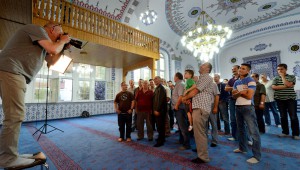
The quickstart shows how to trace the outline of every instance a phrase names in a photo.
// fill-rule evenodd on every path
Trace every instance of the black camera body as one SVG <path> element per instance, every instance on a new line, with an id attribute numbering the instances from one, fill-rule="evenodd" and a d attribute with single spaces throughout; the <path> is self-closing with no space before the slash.
<path id="1" fill-rule="evenodd" d="M 82 41 L 77 40 L 73 39 L 71 39 L 69 43 L 65 44 L 65 47 L 69 45 L 69 44 L 79 49 L 83 48 L 82 47 Z M 68 33 L 64 33 L 63 35 L 68 35 Z"/>
<path id="2" fill-rule="evenodd" d="M 79 49 L 83 48 L 82 47 L 82 42 L 78 40 L 71 39 L 69 43 L 70 44 L 75 47 Z"/>

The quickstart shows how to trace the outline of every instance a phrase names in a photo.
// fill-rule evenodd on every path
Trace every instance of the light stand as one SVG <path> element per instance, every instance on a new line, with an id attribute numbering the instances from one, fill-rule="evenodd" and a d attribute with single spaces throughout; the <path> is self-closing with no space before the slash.
<path id="1" fill-rule="evenodd" d="M 46 97 L 46 107 L 45 111 L 46 115 L 44 125 L 42 126 L 37 130 L 33 133 L 33 137 L 36 133 L 37 135 L 37 132 L 40 132 L 39 136 L 37 140 L 38 141 L 41 135 L 42 134 L 46 134 L 51 132 L 55 130 L 60 130 L 58 131 L 65 132 L 53 126 L 48 124 L 48 118 L 47 120 L 48 114 L 48 95 L 49 91 L 48 93 L 49 87 L 49 66 L 48 68 L 47 80 Z M 47 126 L 49 126 L 53 128 L 51 131 L 47 131 Z"/>

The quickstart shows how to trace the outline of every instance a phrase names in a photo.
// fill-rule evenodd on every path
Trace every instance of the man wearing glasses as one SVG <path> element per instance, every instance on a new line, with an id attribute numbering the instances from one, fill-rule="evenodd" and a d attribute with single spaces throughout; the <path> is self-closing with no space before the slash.
<path id="1" fill-rule="evenodd" d="M 24 119 L 25 109 L 25 102 L 26 84 L 29 84 L 41 68 L 45 59 L 48 66 L 52 65 L 59 59 L 64 48 L 65 44 L 69 43 L 70 39 L 69 35 L 63 35 L 62 27 L 58 23 L 49 22 L 43 27 L 32 24 L 26 25 L 19 29 L 10 39 L 6 44 L 0 54 L 0 95 L 2 99 L 2 105 L 4 114 L 4 118 L 2 127 L 2 131 L 0 135 L 0 168 L 17 168 L 21 169 L 33 166 L 47 160 L 43 153 L 18 155 L 18 143 L 21 124 Z"/>

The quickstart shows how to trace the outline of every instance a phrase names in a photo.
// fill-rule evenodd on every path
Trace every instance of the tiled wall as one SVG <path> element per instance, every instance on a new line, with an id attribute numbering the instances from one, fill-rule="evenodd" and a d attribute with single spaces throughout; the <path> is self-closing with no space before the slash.
<path id="1" fill-rule="evenodd" d="M 85 102 L 55 103 L 49 103 L 48 106 L 48 120 L 53 119 L 69 118 L 74 117 L 79 117 L 83 111 L 87 111 L 92 115 L 105 114 L 110 113 L 114 113 L 113 100 L 107 100 L 109 101 L 91 102 Z M 45 110 L 46 106 L 45 104 L 37 103 L 34 104 L 32 103 L 28 104 L 26 104 L 26 112 L 24 122 L 29 121 L 44 120 L 45 118 Z M 0 105 L 0 124 L 2 124 L 3 120 L 3 114 L 2 105 Z"/>

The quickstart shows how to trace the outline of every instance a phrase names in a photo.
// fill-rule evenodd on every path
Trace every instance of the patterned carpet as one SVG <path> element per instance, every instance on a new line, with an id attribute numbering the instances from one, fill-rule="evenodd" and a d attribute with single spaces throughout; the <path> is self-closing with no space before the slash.
<path id="1" fill-rule="evenodd" d="M 63 130 L 63 133 L 57 130 L 47 134 L 42 134 L 37 142 L 38 135 L 32 136 L 36 129 L 42 126 L 43 122 L 24 123 L 22 127 L 20 139 L 20 153 L 26 153 L 39 151 L 43 151 L 48 157 L 47 163 L 49 164 L 51 170 L 57 169 L 62 170 L 86 169 L 90 170 L 94 169 L 121 170 L 146 169 L 154 170 L 163 169 L 179 170 L 198 169 L 262 169 L 266 170 L 273 169 L 298 169 L 300 166 L 300 141 L 293 140 L 292 138 L 279 138 L 275 135 L 281 133 L 281 129 L 274 126 L 267 126 L 267 133 L 261 136 L 262 140 L 262 159 L 260 163 L 252 165 L 245 162 L 252 155 L 251 151 L 246 154 L 236 154 L 232 152 L 238 146 L 237 142 L 226 141 L 229 136 L 222 135 L 220 132 L 219 139 L 219 145 L 214 148 L 209 147 L 209 151 L 211 162 L 201 165 L 197 165 L 190 162 L 190 160 L 197 157 L 196 153 L 191 150 L 182 151 L 178 149 L 178 135 L 173 130 L 171 136 L 167 138 L 165 145 L 159 148 L 152 147 L 155 142 L 150 142 L 146 139 L 137 142 L 136 132 L 132 133 L 133 142 L 117 142 L 119 134 L 117 124 L 117 117 L 115 114 L 95 116 L 88 118 L 79 118 L 50 121 L 49 124 Z M 39 167 L 30 169 L 41 169 Z"/>

